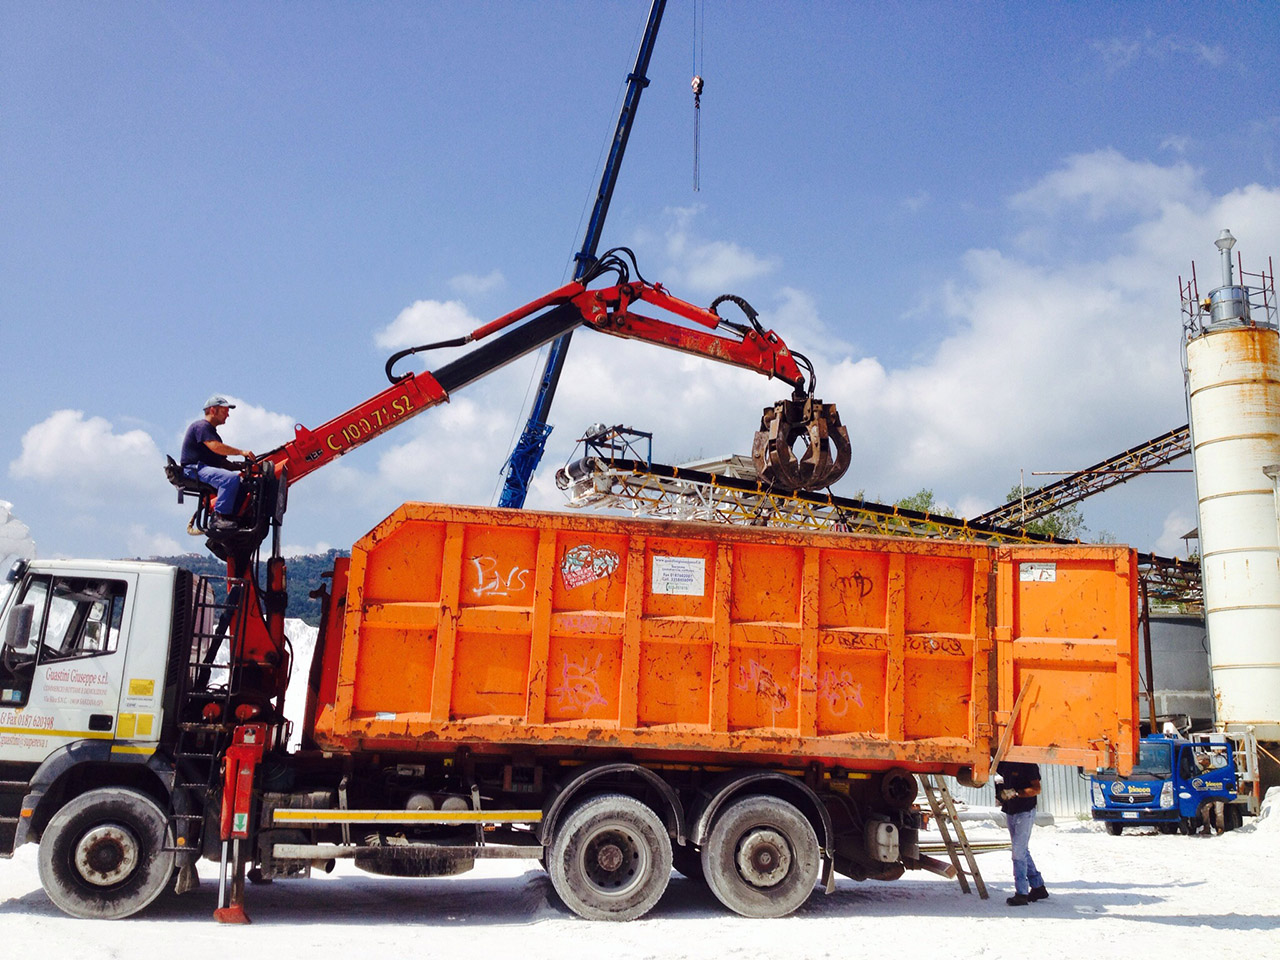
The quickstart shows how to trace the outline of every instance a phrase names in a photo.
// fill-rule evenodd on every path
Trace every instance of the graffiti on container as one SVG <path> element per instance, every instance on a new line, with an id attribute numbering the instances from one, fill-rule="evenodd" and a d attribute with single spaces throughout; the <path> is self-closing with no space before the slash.
<path id="1" fill-rule="evenodd" d="M 743 691 L 754 691 L 757 698 L 766 702 L 775 714 L 783 712 L 788 708 L 790 699 L 786 688 L 776 682 L 771 671 L 753 658 L 747 664 L 738 666 L 738 681 L 734 683 L 734 688 Z"/>
<path id="2" fill-rule="evenodd" d="M 561 563 L 560 569 L 565 587 L 570 590 L 611 576 L 618 567 L 620 560 L 619 555 L 614 551 L 593 547 L 589 544 L 581 544 L 567 551 Z"/>
<path id="3" fill-rule="evenodd" d="M 813 683 L 818 697 L 827 701 L 830 713 L 834 716 L 843 716 L 848 712 L 850 701 L 860 708 L 864 704 L 861 696 L 862 684 L 854 681 L 851 671 L 843 670 L 838 673 L 833 669 L 829 668 L 815 673 L 800 668 L 793 672 L 797 680 Z"/>
<path id="4" fill-rule="evenodd" d="M 836 578 L 836 585 L 842 597 L 846 598 L 852 595 L 860 600 L 868 596 L 874 588 L 874 580 L 858 571 L 856 571 L 849 576 L 840 576 Z"/>
<path id="5" fill-rule="evenodd" d="M 888 649 L 888 641 L 883 635 L 847 635 L 833 632 L 824 635 L 824 639 L 828 639 L 846 649 L 857 650 L 869 650 L 882 651 Z"/>
<path id="6" fill-rule="evenodd" d="M 576 710 L 584 710 L 595 705 L 607 705 L 608 701 L 603 696 L 597 677 L 602 660 L 601 653 L 596 656 L 594 664 L 590 663 L 588 657 L 584 656 L 581 662 L 572 661 L 567 654 L 562 658 L 561 685 L 552 690 L 552 694 L 562 702 Z"/>
<path id="7" fill-rule="evenodd" d="M 953 656 L 963 656 L 965 652 L 964 645 L 960 640 L 953 638 L 925 637 L 916 636 L 907 638 L 906 645 L 908 652 L 930 654 L 941 654 Z"/>
<path id="8" fill-rule="evenodd" d="M 496 558 L 489 556 L 477 556 L 469 558 L 474 567 L 478 584 L 472 589 L 473 594 L 478 597 L 507 596 L 525 591 L 529 586 L 528 581 L 529 569 L 514 565 L 504 570 Z"/>

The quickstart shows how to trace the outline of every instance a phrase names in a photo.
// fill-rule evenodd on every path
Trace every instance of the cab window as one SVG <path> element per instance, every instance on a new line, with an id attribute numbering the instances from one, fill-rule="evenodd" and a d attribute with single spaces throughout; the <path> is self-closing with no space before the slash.
<path id="1" fill-rule="evenodd" d="M 14 656 L 32 658 L 42 663 L 110 653 L 117 650 L 126 594 L 126 585 L 123 581 L 86 578 L 37 576 L 29 579 L 16 603 L 32 607 L 32 626 L 26 642 L 13 650 Z"/>
<path id="2" fill-rule="evenodd" d="M 45 629 L 41 642 L 41 661 L 91 656 L 113 652 L 117 649 L 127 587 L 123 581 L 80 578 L 56 578 L 53 583 Z"/>

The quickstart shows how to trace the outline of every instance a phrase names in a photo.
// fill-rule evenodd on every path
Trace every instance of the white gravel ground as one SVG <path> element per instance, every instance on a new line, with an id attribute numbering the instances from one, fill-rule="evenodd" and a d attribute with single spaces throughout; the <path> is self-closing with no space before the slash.
<path id="1" fill-rule="evenodd" d="M 646 918 L 626 924 L 587 923 L 561 906 L 545 873 L 534 863 L 492 862 L 456 879 L 405 880 L 373 877 L 341 865 L 332 875 L 248 888 L 251 926 L 223 927 L 209 919 L 215 903 L 214 866 L 202 865 L 203 887 L 184 898 L 167 895 L 136 918 L 115 922 L 74 920 L 57 912 L 39 887 L 34 846 L 23 847 L 11 861 L 0 861 L 0 919 L 9 956 L 59 960 L 177 956 L 189 960 L 228 957 L 541 957 L 625 960 L 662 957 L 726 958 L 894 958 L 974 957 L 1025 960 L 1080 960 L 1091 957 L 1189 957 L 1280 958 L 1280 814 L 1217 838 L 1191 838 L 1143 832 L 1111 837 L 1089 822 L 1037 828 L 1031 848 L 1052 892 L 1049 900 L 1017 909 L 1005 905 L 1011 885 L 1007 850 L 982 854 L 978 860 L 992 893 L 989 900 L 963 895 L 956 883 L 916 872 L 894 883 L 841 882 L 830 897 L 817 892 L 798 913 L 780 920 L 748 920 L 728 914 L 701 884 L 674 875 L 665 897 Z M 968 824 L 972 839 L 1000 838 L 994 822 Z"/>

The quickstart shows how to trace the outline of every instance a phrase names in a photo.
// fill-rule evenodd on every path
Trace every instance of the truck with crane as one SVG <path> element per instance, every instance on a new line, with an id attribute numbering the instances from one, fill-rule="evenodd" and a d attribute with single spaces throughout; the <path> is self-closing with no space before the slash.
<path id="1" fill-rule="evenodd" d="M 727 908 L 747 916 L 785 916 L 835 877 L 894 879 L 910 869 L 947 870 L 918 849 L 917 777 L 941 773 L 985 781 L 995 757 L 1130 769 L 1136 746 L 1135 554 L 1115 545 L 998 546 L 405 504 L 334 564 L 308 683 L 300 749 L 289 749 L 283 697 L 294 665 L 284 629 L 286 567 L 279 536 L 291 483 L 572 327 L 585 327 L 743 366 L 792 385 L 794 397 L 766 410 L 754 451 L 780 483 L 830 484 L 849 462 L 848 438 L 832 407 L 813 397 L 804 361 L 746 307 L 747 323 L 730 322 L 631 274 L 624 254 L 608 252 L 589 275 L 493 321 L 451 345 L 496 338 L 430 373 L 397 375 L 388 360 L 389 388 L 245 466 L 249 495 L 238 529 L 210 531 L 208 489 L 173 472 L 180 496 L 198 499 L 191 525 L 228 564 L 224 580 L 145 562 L 56 560 L 15 564 L 0 626 L 0 854 L 38 841 L 41 880 L 52 901 L 72 916 L 122 918 L 145 908 L 167 887 L 191 891 L 201 857 L 219 862 L 218 920 L 246 923 L 245 880 L 302 875 L 346 857 L 365 870 L 402 876 L 449 876 L 489 857 L 541 859 L 565 904 L 584 918 L 624 920 L 644 915 L 663 895 L 671 867 L 702 878 Z M 686 325 L 636 314 L 640 302 L 668 310 Z M 611 271 L 618 283 L 587 287 Z"/>

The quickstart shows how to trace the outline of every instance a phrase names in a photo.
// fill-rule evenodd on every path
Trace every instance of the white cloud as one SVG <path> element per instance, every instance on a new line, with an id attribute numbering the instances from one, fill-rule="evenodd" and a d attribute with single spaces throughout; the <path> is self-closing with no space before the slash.
<path id="1" fill-rule="evenodd" d="M 1166 205 L 1193 203 L 1203 192 L 1198 171 L 1184 162 L 1165 167 L 1149 161 L 1131 161 L 1113 148 L 1068 157 L 1062 167 L 1044 177 L 1035 185 L 1011 198 L 1010 205 L 1014 210 L 1040 217 L 1050 217 L 1075 209 L 1082 209 L 1090 220 L 1156 215 Z"/>
<path id="2" fill-rule="evenodd" d="M 294 418 L 229 396 L 229 400 L 236 405 L 225 424 L 219 428 L 219 433 L 227 443 L 239 448 L 251 450 L 258 455 L 294 439 Z"/>
<path id="3" fill-rule="evenodd" d="M 87 417 L 82 410 L 58 410 L 26 431 L 23 437 L 21 455 L 9 464 L 10 475 L 16 479 L 38 482 L 83 505 L 107 505 L 125 498 L 145 499 L 159 496 L 166 488 L 162 467 L 163 457 L 151 436 L 138 428 L 117 434 L 109 421 L 101 417 Z"/>
<path id="4" fill-rule="evenodd" d="M 665 234 L 666 253 L 671 265 L 664 273 L 669 286 L 692 293 L 721 293 L 742 283 L 771 273 L 777 268 L 777 261 L 760 256 L 736 243 L 720 240 L 707 240 L 698 237 L 692 229 L 700 208 L 671 208 L 664 212 L 672 221 Z"/>
<path id="5" fill-rule="evenodd" d="M 909 211 L 914 213 L 922 210 L 931 202 L 931 197 L 928 191 L 922 189 L 902 201 L 902 206 Z"/>
<path id="6" fill-rule="evenodd" d="M 1104 40 L 1093 41 L 1092 47 L 1101 57 L 1109 71 L 1115 71 L 1126 67 L 1135 61 L 1141 53 L 1142 47 L 1141 42 L 1112 37 Z"/>
<path id="7" fill-rule="evenodd" d="M 855 438 L 854 484 L 893 498 L 926 486 L 967 510 L 997 504 L 1020 468 L 1061 469 L 1087 465 L 1180 424 L 1185 416 L 1179 357 L 1180 322 L 1175 278 L 1188 273 L 1192 254 L 1203 268 L 1217 259 L 1211 242 L 1226 225 L 1239 237 L 1246 264 L 1280 246 L 1280 188 L 1251 186 L 1220 197 L 1209 196 L 1193 171 L 1181 164 L 1164 167 L 1106 152 L 1073 159 L 1022 195 L 1024 212 L 1056 245 L 1077 228 L 1052 222 L 1058 203 L 1069 201 L 1086 208 L 1116 202 L 1119 225 L 1094 251 L 1034 260 L 999 250 L 970 250 L 940 298 L 955 328 L 919 364 L 888 369 L 874 358 L 844 359 L 822 373 L 824 399 L 838 401 Z M 1143 191 L 1142 202 L 1123 197 L 1127 188 Z"/>
<path id="8" fill-rule="evenodd" d="M 1161 533 L 1155 544 L 1155 552 L 1161 555 L 1171 557 L 1186 557 L 1188 543 L 1182 538 L 1198 525 L 1192 510 L 1174 509 L 1165 517 Z"/>
<path id="9" fill-rule="evenodd" d="M 481 325 L 481 321 L 472 316 L 461 301 L 453 300 L 447 301 L 419 300 L 400 312 L 390 324 L 375 334 L 375 343 L 379 348 L 397 349 L 456 337 L 467 333 Z"/>
<path id="10" fill-rule="evenodd" d="M 1215 68 L 1223 66 L 1227 61 L 1227 53 L 1223 47 L 1206 44 L 1198 40 L 1185 40 L 1170 34 L 1158 35 L 1149 29 L 1141 38 L 1113 37 L 1095 41 L 1090 45 L 1100 56 L 1109 72 L 1113 73 L 1133 65 L 1141 59 L 1155 60 L 1162 63 L 1172 59 L 1186 60 L 1193 59 Z"/>
<path id="11" fill-rule="evenodd" d="M 126 534 L 126 544 L 130 555 L 143 558 L 158 556 L 174 556 L 192 548 L 189 546 L 183 547 L 170 535 L 149 530 L 142 524 L 129 524 Z"/>
<path id="12" fill-rule="evenodd" d="M 458 275 L 450 279 L 449 284 L 457 292 L 466 296 L 481 296 L 498 290 L 505 286 L 506 281 L 504 275 L 496 268 L 483 275 L 468 273 Z"/>

